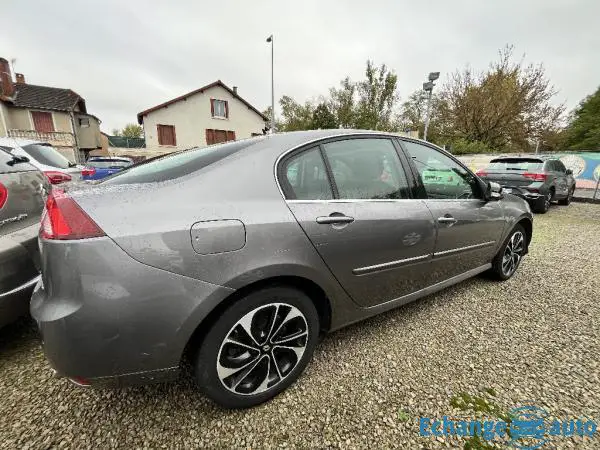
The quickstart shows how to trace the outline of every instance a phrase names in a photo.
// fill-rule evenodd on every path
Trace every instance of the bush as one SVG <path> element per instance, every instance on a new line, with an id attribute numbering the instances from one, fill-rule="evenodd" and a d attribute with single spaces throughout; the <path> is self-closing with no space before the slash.
<path id="1" fill-rule="evenodd" d="M 463 138 L 461 138 L 447 145 L 447 150 L 453 154 L 457 155 L 468 154 L 472 154 L 493 153 L 494 151 L 484 143 L 480 141 L 469 141 Z"/>

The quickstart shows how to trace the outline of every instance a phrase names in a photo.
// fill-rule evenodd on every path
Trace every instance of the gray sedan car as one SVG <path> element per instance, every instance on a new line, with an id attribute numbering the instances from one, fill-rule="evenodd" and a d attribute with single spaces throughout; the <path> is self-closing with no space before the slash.
<path id="1" fill-rule="evenodd" d="M 190 357 L 198 385 L 207 396 L 225 407 L 247 407 L 266 401 L 288 387 L 306 368 L 320 335 L 396 307 L 486 271 L 503 281 L 513 275 L 527 252 L 532 233 L 532 216 L 526 201 L 511 195 L 501 195 L 499 186 L 483 182 L 450 154 L 428 143 L 384 133 L 346 130 L 322 130 L 272 135 L 175 153 L 126 170 L 89 189 L 51 195 L 40 233 L 43 276 L 32 297 L 31 311 L 41 330 L 46 355 L 57 372 L 81 385 L 116 386 L 174 379 L 185 357 Z M 432 167 L 448 169 L 458 180 L 450 184 L 420 177 Z"/>

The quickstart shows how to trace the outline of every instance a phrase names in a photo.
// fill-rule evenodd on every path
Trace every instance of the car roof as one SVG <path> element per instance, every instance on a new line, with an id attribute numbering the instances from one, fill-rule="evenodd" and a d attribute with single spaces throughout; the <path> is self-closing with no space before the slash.
<path id="1" fill-rule="evenodd" d="M 42 141 L 20 138 L 4 137 L 0 137 L 0 145 L 1 145 L 13 148 L 18 147 L 22 147 L 27 145 L 36 144 L 51 145 L 46 142 Z"/>

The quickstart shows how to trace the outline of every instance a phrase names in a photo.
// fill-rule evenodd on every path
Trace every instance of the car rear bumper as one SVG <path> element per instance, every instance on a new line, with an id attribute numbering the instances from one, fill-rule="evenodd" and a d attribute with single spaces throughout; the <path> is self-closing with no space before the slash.
<path id="1" fill-rule="evenodd" d="M 176 274 L 140 263 L 130 257 L 108 237 L 75 241 L 41 241 L 42 278 L 36 287 L 31 300 L 31 313 L 38 325 L 42 337 L 45 354 L 58 375 L 70 378 L 82 385 L 117 386 L 166 380 L 176 376 L 185 346 L 202 319 L 233 290 Z"/>
<path id="2" fill-rule="evenodd" d="M 534 202 L 541 198 L 545 197 L 547 191 L 543 189 L 530 190 L 522 187 L 510 186 L 502 186 L 504 193 L 509 193 L 516 196 L 520 197 L 530 202 Z"/>
<path id="3" fill-rule="evenodd" d="M 37 240 L 39 225 L 38 223 L 0 237 L 0 327 L 1 327 L 28 313 L 31 293 L 36 283 L 39 279 L 39 254 Z"/>

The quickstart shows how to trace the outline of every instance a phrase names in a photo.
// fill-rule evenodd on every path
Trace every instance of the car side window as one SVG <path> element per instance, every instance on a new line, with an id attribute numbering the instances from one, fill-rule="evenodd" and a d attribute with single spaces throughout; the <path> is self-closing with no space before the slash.
<path id="1" fill-rule="evenodd" d="M 436 199 L 461 199 L 480 198 L 481 194 L 475 176 L 473 175 L 452 159 L 434 148 L 410 141 L 402 141 L 413 161 L 418 171 L 424 186 L 426 192 L 427 198 Z"/>
<path id="2" fill-rule="evenodd" d="M 409 185 L 395 148 L 391 140 L 386 138 L 356 138 L 330 142 L 322 145 L 331 170 L 340 199 L 409 199 Z"/>
<path id="3" fill-rule="evenodd" d="M 556 160 L 555 163 L 556 167 L 556 171 L 563 173 L 563 174 L 566 173 L 566 168 L 563 163 L 559 160 Z"/>
<path id="4" fill-rule="evenodd" d="M 318 148 L 312 148 L 293 156 L 284 162 L 282 173 L 283 177 L 282 182 L 284 192 L 287 199 L 310 200 L 326 200 L 334 198 L 323 159 Z"/>

